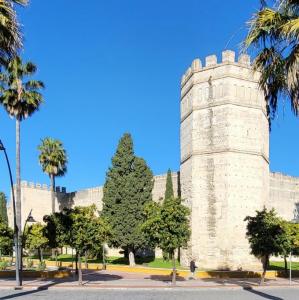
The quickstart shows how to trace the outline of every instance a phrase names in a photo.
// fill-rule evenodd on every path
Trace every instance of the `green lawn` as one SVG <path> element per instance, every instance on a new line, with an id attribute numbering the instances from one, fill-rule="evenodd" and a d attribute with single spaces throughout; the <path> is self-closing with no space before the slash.
<path id="1" fill-rule="evenodd" d="M 172 261 L 165 261 L 161 258 L 155 258 L 150 257 L 146 258 L 136 258 L 136 265 L 145 266 L 155 268 L 167 268 L 171 269 L 172 267 Z M 107 264 L 118 265 L 129 265 L 129 262 L 127 258 L 121 257 L 107 257 L 106 260 Z M 57 261 L 66 262 L 70 262 L 75 261 L 75 257 L 72 258 L 72 255 L 68 254 L 62 254 L 57 257 Z M 102 260 L 96 259 L 88 259 L 88 263 L 102 263 Z M 182 268 L 179 262 L 180 261 L 176 261 L 176 267 L 178 268 Z M 53 261 L 56 261 L 50 257 L 43 257 L 46 259 Z M 83 256 L 82 258 L 82 262 L 85 262 L 85 258 Z M 29 257 L 34 259 L 38 259 L 38 257 Z"/>
<path id="2" fill-rule="evenodd" d="M 270 261 L 270 265 L 268 269 L 269 270 L 284 270 L 284 263 L 283 261 L 279 262 L 275 261 L 274 263 L 274 261 Z M 299 270 L 299 262 L 292 262 L 292 270 Z M 289 268 L 289 262 L 288 264 L 288 270 Z"/>

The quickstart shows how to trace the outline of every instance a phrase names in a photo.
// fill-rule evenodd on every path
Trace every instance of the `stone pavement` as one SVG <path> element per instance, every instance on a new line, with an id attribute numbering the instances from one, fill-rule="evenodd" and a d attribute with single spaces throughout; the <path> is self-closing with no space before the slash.
<path id="1" fill-rule="evenodd" d="M 171 282 L 169 276 L 122 272 L 116 271 L 89 271 L 87 270 L 83 272 L 83 287 L 94 288 L 167 288 L 171 287 Z M 254 278 L 246 279 L 203 279 L 189 280 L 188 278 L 178 277 L 177 280 L 177 287 L 182 288 L 220 288 L 224 287 L 233 288 L 238 288 L 255 287 L 259 286 L 259 279 Z M 62 279 L 50 279 L 45 280 L 39 279 L 24 279 L 23 283 L 24 289 L 35 289 L 39 288 L 43 289 L 62 288 L 79 288 L 77 277 L 74 275 L 73 277 Z M 288 279 L 280 278 L 266 280 L 265 285 L 267 287 L 277 287 L 290 286 Z M 15 285 L 15 279 L 0 279 L 0 289 L 13 288 Z M 292 279 L 292 286 L 299 287 L 299 278 Z"/>

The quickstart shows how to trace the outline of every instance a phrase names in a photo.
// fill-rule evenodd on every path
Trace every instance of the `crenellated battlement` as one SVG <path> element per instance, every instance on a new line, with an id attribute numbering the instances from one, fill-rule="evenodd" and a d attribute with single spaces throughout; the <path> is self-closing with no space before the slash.
<path id="1" fill-rule="evenodd" d="M 237 61 L 236 59 L 236 55 L 234 51 L 228 50 L 226 50 L 222 52 L 222 57 L 221 62 L 218 63 L 217 56 L 215 55 L 210 55 L 205 58 L 205 64 L 203 67 L 202 61 L 198 58 L 194 60 L 193 61 L 191 65 L 186 71 L 183 75 L 181 81 L 181 86 L 184 86 L 194 73 L 202 72 L 211 68 L 215 68 L 217 66 L 221 66 L 229 64 L 231 64 L 247 68 L 250 68 L 251 64 L 251 60 L 249 55 L 245 54 L 243 54 L 239 55 Z"/>
<path id="2" fill-rule="evenodd" d="M 51 186 L 49 186 L 46 184 L 37 183 L 25 181 L 22 181 L 21 184 L 22 187 L 27 188 L 41 190 L 49 191 L 51 190 Z M 59 193 L 67 193 L 66 188 L 64 187 L 56 186 L 55 190 Z"/>

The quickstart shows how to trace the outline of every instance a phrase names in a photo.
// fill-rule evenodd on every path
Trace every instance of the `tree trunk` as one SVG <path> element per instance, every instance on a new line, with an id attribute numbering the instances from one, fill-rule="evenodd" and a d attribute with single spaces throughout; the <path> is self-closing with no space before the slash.
<path id="1" fill-rule="evenodd" d="M 53 215 L 55 212 L 55 178 L 53 174 L 48 175 L 50 176 L 51 193 L 51 209 Z M 54 249 L 51 249 L 51 253 L 52 259 L 55 259 L 56 263 L 57 266 L 56 255 L 55 257 L 56 253 L 56 248 L 52 248 Z"/>
<path id="2" fill-rule="evenodd" d="M 20 119 L 19 121 L 17 117 L 16 120 L 16 217 L 17 233 L 17 237 L 16 237 L 18 241 L 17 243 L 16 256 L 18 256 L 18 266 L 17 266 L 20 271 L 21 268 L 21 249 L 23 245 L 22 244 L 21 237 L 22 233 L 21 222 L 21 172 L 20 163 L 21 165 L 20 158 Z M 20 275 L 20 283 L 22 282 L 21 273 Z"/>
<path id="3" fill-rule="evenodd" d="M 40 262 L 42 261 L 40 248 L 36 249 L 38 250 L 38 255 Z"/>
<path id="4" fill-rule="evenodd" d="M 102 249 L 102 253 L 103 265 L 102 269 L 105 270 L 106 270 L 106 266 L 105 253 L 105 245 L 103 242 Z"/>
<path id="5" fill-rule="evenodd" d="M 287 261 L 287 257 L 288 256 L 284 255 L 284 264 L 285 274 L 286 278 L 288 274 Z"/>
<path id="6" fill-rule="evenodd" d="M 75 272 L 77 276 L 78 273 L 78 254 L 76 250 L 75 261 Z"/>
<path id="7" fill-rule="evenodd" d="M 43 249 L 41 247 L 40 251 L 41 255 L 41 263 L 43 260 Z"/>
<path id="8" fill-rule="evenodd" d="M 133 252 L 130 248 L 128 251 L 129 251 L 129 265 L 132 267 L 136 266 L 135 265 L 135 257 Z"/>
<path id="9" fill-rule="evenodd" d="M 176 260 L 174 252 L 172 254 L 172 262 L 173 266 L 172 277 L 172 285 L 175 286 L 176 284 Z"/>
<path id="10" fill-rule="evenodd" d="M 269 256 L 267 255 L 262 258 L 263 271 L 261 279 L 260 285 L 264 285 L 265 278 L 266 272 L 268 268 Z"/>
<path id="11" fill-rule="evenodd" d="M 55 213 L 55 178 L 53 174 L 50 174 L 51 186 L 51 196 L 52 210 L 52 214 Z"/>
<path id="12" fill-rule="evenodd" d="M 85 268 L 87 271 L 88 267 L 88 261 L 87 263 L 88 259 L 88 254 L 86 250 L 85 253 Z"/>
<path id="13" fill-rule="evenodd" d="M 81 285 L 82 285 L 82 267 L 81 260 L 81 256 L 80 254 L 78 255 L 79 269 L 78 284 Z"/>

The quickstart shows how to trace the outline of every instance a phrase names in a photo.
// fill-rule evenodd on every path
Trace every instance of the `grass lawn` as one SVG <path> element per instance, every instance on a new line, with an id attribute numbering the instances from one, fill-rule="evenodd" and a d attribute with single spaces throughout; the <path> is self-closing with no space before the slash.
<path id="1" fill-rule="evenodd" d="M 136 265 L 143 266 L 145 266 L 153 268 L 167 268 L 171 269 L 172 267 L 172 261 L 165 261 L 161 258 L 154 258 L 150 257 L 148 258 L 136 258 Z M 107 264 L 118 265 L 129 265 L 129 262 L 127 258 L 121 257 L 107 257 L 106 260 Z M 75 257 L 74 255 L 73 259 L 71 254 L 62 254 L 57 257 L 57 261 L 66 262 L 70 262 L 75 261 Z M 102 263 L 102 260 L 96 259 L 88 259 L 88 263 Z M 177 268 L 185 269 L 180 265 L 179 261 L 176 261 L 176 268 Z M 43 258 L 47 259 L 51 261 L 55 261 L 56 260 L 50 257 L 45 257 Z M 82 262 L 85 262 L 85 258 L 83 256 L 82 258 Z M 38 257 L 29 257 L 31 258 L 38 259 Z"/>
<path id="2" fill-rule="evenodd" d="M 270 261 L 270 265 L 268 269 L 269 270 L 284 270 L 284 263 L 283 261 L 279 262 L 275 261 Z M 292 262 L 292 270 L 299 270 L 299 262 Z M 289 262 L 288 264 L 288 270 L 289 268 Z"/>

